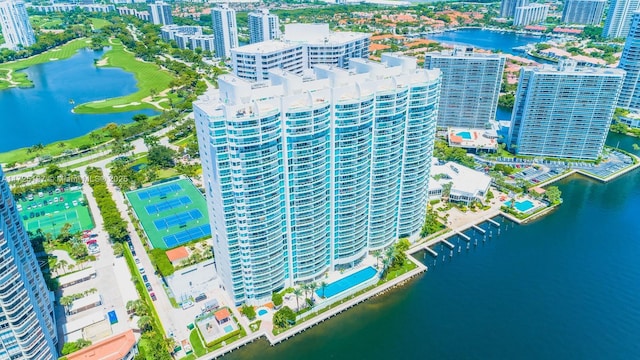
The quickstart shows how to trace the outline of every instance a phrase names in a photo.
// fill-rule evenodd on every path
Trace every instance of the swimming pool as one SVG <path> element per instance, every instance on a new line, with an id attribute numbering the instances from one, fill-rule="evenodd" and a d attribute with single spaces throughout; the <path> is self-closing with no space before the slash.
<path id="1" fill-rule="evenodd" d="M 223 328 L 225 332 L 225 333 L 229 333 L 234 330 L 234 329 L 233 325 L 228 325 Z"/>
<path id="2" fill-rule="evenodd" d="M 323 295 L 328 298 L 354 287 L 372 278 L 377 274 L 377 270 L 372 267 L 367 267 L 346 277 L 336 281 L 327 285 L 324 289 L 320 288 L 316 290 L 316 294 L 320 297 Z"/>
<path id="3" fill-rule="evenodd" d="M 471 134 L 469 131 L 462 131 L 464 132 L 459 132 L 455 134 L 460 137 L 466 140 L 470 140 L 472 139 Z"/>
<path id="4" fill-rule="evenodd" d="M 528 200 L 524 200 L 524 201 L 515 202 L 514 207 L 519 211 L 524 213 L 530 210 L 535 207 L 535 206 L 532 201 Z M 504 205 L 510 207 L 511 205 L 511 200 L 507 200 L 509 201 L 504 202 Z"/>
<path id="5" fill-rule="evenodd" d="M 267 314 L 268 312 L 268 310 L 264 308 L 259 308 L 257 311 L 257 315 L 259 316 L 263 316 Z"/>

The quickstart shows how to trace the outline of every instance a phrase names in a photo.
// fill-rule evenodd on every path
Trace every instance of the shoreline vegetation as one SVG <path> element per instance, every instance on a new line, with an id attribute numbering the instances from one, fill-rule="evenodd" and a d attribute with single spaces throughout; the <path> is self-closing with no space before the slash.
<path id="1" fill-rule="evenodd" d="M 138 89 L 135 93 L 108 99 L 103 99 L 78 105 L 73 109 L 74 113 L 83 114 L 97 114 L 123 112 L 145 109 L 164 110 L 168 108 L 168 103 L 166 108 L 162 106 L 164 102 L 168 102 L 169 99 L 166 95 L 158 95 L 160 90 L 164 93 L 164 90 L 169 89 L 169 84 L 175 79 L 170 73 L 153 63 L 145 62 L 136 58 L 134 54 L 126 50 L 124 46 L 120 40 L 111 38 L 109 42 L 110 50 L 104 53 L 103 57 L 95 66 L 100 66 L 106 63 L 105 67 L 115 67 L 134 74 Z"/>

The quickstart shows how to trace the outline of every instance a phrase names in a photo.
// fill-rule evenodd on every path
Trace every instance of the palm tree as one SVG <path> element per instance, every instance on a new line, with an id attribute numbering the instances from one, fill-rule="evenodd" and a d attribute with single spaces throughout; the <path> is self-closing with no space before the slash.
<path id="1" fill-rule="evenodd" d="M 382 251 L 380 250 L 376 250 L 372 253 L 376 260 L 376 268 L 379 268 L 379 260 L 382 254 Z"/>
<path id="2" fill-rule="evenodd" d="M 322 298 L 325 298 L 325 288 L 326 288 L 328 284 L 324 281 L 323 280 L 320 284 L 320 286 L 322 290 Z"/>
<path id="3" fill-rule="evenodd" d="M 300 310 L 299 303 L 299 297 L 302 296 L 303 292 L 304 291 L 300 288 L 295 288 L 293 292 L 296 298 L 297 308 L 298 312 Z"/>
<path id="4" fill-rule="evenodd" d="M 305 300 L 309 298 L 308 297 L 307 293 L 309 289 L 309 288 L 308 284 L 302 284 L 301 287 L 302 291 L 304 292 Z"/>
<path id="5" fill-rule="evenodd" d="M 59 267 L 63 270 L 66 275 L 66 271 L 68 264 L 68 262 L 67 261 L 63 259 L 58 262 Z"/>
<path id="6" fill-rule="evenodd" d="M 313 282 L 309 284 L 309 289 L 311 293 L 311 298 L 313 302 L 314 294 L 314 293 L 318 286 L 316 282 Z"/>
<path id="7" fill-rule="evenodd" d="M 145 315 L 145 316 L 140 317 L 137 324 L 139 329 L 143 332 L 145 332 L 152 329 L 152 318 L 149 316 Z"/>

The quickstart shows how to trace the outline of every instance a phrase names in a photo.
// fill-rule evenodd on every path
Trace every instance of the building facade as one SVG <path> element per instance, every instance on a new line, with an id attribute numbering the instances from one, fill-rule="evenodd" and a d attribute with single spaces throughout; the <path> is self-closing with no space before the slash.
<path id="1" fill-rule="evenodd" d="M 278 16 L 274 14 L 270 14 L 268 9 L 264 9 L 254 12 L 250 12 L 248 15 L 248 19 L 249 39 L 251 44 L 271 40 L 277 39 L 281 36 L 280 27 Z"/>
<path id="2" fill-rule="evenodd" d="M 631 23 L 631 19 L 634 12 L 638 10 L 640 6 L 640 0 L 611 0 L 607 13 L 602 36 L 609 38 L 623 38 L 628 35 Z"/>
<path id="3" fill-rule="evenodd" d="M 238 34 L 236 20 L 236 14 L 235 10 L 229 8 L 227 4 L 222 4 L 214 9 L 213 7 L 211 12 L 213 27 L 215 56 L 222 59 L 230 58 L 231 54 L 231 49 L 238 48 Z"/>
<path id="4" fill-rule="evenodd" d="M 521 70 L 508 139 L 508 148 L 519 155 L 595 160 L 601 155 L 616 106 L 624 77 L 624 71 L 617 69 L 595 68 L 577 68 L 572 61 L 561 61 L 557 68 L 547 65 L 534 68 L 526 67 Z"/>
<path id="5" fill-rule="evenodd" d="M 518 7 L 515 9 L 513 24 L 515 26 L 525 26 L 542 22 L 547 18 L 549 10 L 549 5 L 543 4 L 532 4 L 524 6 Z"/>
<path id="6" fill-rule="evenodd" d="M 438 127 L 455 127 L 484 128 L 487 123 L 495 118 L 505 62 L 505 56 L 497 54 L 476 53 L 473 48 L 463 47 L 457 47 L 450 51 L 426 53 L 424 66 L 428 69 L 440 69 L 442 73 L 442 87 L 437 121 Z"/>
<path id="7" fill-rule="evenodd" d="M 119 15 L 125 15 L 134 16 L 144 21 L 151 21 L 151 16 L 149 12 L 150 11 L 143 10 L 145 11 L 139 11 L 135 9 L 131 8 L 123 7 L 119 7 L 115 9 L 118 11 Z"/>
<path id="8" fill-rule="evenodd" d="M 28 237 L 2 169 L 0 167 L 0 255 L 2 259 L 0 273 L 0 359 L 57 359 L 56 345 L 57 337 L 52 300 L 37 262 Z"/>
<path id="9" fill-rule="evenodd" d="M 369 54 L 370 34 L 357 32 L 335 32 L 330 30 L 328 24 L 287 24 L 285 27 L 285 32 L 283 37 L 285 42 L 301 44 L 306 45 L 306 66 L 310 68 L 316 65 L 321 64 L 343 68 L 348 68 L 350 59 L 357 58 L 368 59 Z"/>
<path id="10" fill-rule="evenodd" d="M 618 68 L 625 70 L 626 74 L 618 102 L 619 107 L 636 110 L 640 110 L 640 11 L 633 13 L 632 22 L 619 63 Z"/>
<path id="11" fill-rule="evenodd" d="M 320 65 L 300 76 L 277 69 L 272 70 L 270 82 L 251 83 L 232 75 L 220 76 L 218 89 L 211 89 L 193 105 L 202 161 L 205 187 L 213 231 L 217 271 L 227 292 L 236 303 L 258 304 L 270 300 L 272 292 L 294 284 L 321 279 L 327 271 L 355 266 L 372 250 L 388 247 L 400 237 L 410 237 L 418 234 L 424 221 L 427 199 L 427 188 L 434 141 L 440 84 L 440 71 L 417 69 L 416 59 L 384 54 L 381 64 L 353 58 L 350 71 Z"/>
<path id="12" fill-rule="evenodd" d="M 517 7 L 525 6 L 529 4 L 529 0 L 502 0 L 500 7 L 500 18 L 513 18 L 515 14 L 515 11 Z"/>
<path id="13" fill-rule="evenodd" d="M 180 49 L 190 49 L 194 50 L 197 48 L 207 51 L 214 52 L 214 35 L 204 35 L 201 26 L 189 26 L 191 25 L 179 26 L 174 24 L 161 27 L 161 36 L 164 41 L 169 42 L 173 40 Z"/>
<path id="14" fill-rule="evenodd" d="M 164 25 L 169 25 L 173 24 L 172 11 L 171 5 L 162 1 L 157 1 L 149 5 L 151 17 L 151 21 L 155 24 Z"/>
<path id="15" fill-rule="evenodd" d="M 16 50 L 21 47 L 25 48 L 33 45 L 36 41 L 34 32 L 30 24 L 25 4 L 22 0 L 0 0 L 0 25 L 5 42 L 5 44 L 9 49 Z"/>
<path id="16" fill-rule="evenodd" d="M 569 24 L 597 25 L 601 23 L 604 11 L 607 1 L 605 0 L 567 0 L 564 5 L 562 17 L 562 22 Z"/>
<path id="17" fill-rule="evenodd" d="M 251 81 L 261 81 L 269 79 L 269 74 L 270 70 L 279 68 L 297 74 L 301 74 L 306 67 L 306 48 L 300 44 L 292 44 L 276 40 L 271 40 L 243 46 L 232 50 L 232 65 L 235 76 Z"/>

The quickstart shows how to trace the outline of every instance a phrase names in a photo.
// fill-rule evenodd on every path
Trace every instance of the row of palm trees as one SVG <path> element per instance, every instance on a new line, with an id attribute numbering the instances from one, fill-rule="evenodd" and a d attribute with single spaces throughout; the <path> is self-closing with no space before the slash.
<path id="1" fill-rule="evenodd" d="M 320 284 L 314 282 L 302 284 L 298 288 L 294 288 L 293 294 L 294 294 L 296 298 L 297 308 L 300 311 L 299 300 L 304 294 L 305 301 L 309 303 L 309 300 L 313 301 L 313 294 L 319 287 L 322 291 L 321 297 L 324 298 L 324 291 L 327 285 L 323 280 Z"/>
<path id="2" fill-rule="evenodd" d="M 385 273 L 388 268 L 392 265 L 395 258 L 395 249 L 392 245 L 383 251 L 381 250 L 376 250 L 371 253 L 376 259 L 376 268 L 379 269 L 380 262 L 382 262 L 383 269 L 381 275 Z"/>

